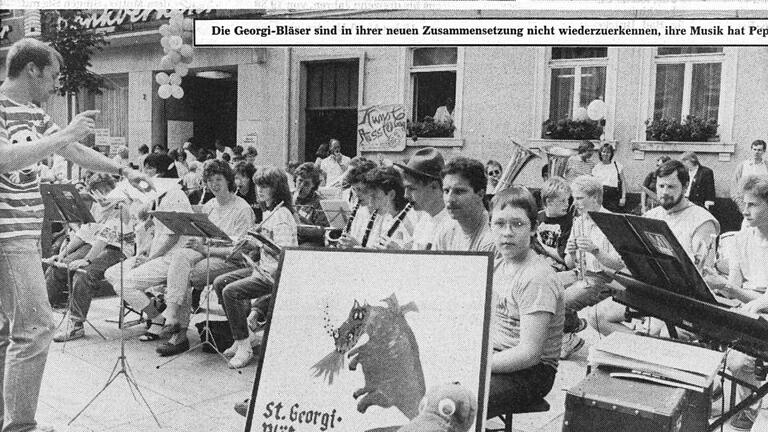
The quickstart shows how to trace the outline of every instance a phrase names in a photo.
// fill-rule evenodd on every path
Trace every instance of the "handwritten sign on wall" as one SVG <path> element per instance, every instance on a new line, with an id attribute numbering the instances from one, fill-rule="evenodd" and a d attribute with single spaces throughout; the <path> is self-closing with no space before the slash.
<path id="1" fill-rule="evenodd" d="M 400 104 L 392 104 L 390 105 L 378 105 L 363 107 L 358 110 L 358 124 L 357 131 L 359 151 L 401 151 L 405 149 L 406 143 L 406 115 L 404 105 Z"/>

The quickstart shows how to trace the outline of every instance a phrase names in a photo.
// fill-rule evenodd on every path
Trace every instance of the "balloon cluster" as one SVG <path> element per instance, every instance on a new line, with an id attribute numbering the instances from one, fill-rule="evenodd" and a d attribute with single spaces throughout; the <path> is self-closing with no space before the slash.
<path id="1" fill-rule="evenodd" d="M 160 69 L 167 70 L 174 69 L 173 73 L 160 72 L 155 75 L 155 80 L 159 84 L 158 95 L 161 99 L 166 99 L 172 96 L 177 99 L 181 99 L 184 95 L 184 91 L 181 86 L 182 78 L 188 74 L 189 70 L 188 64 L 193 61 L 194 50 L 192 46 L 194 23 L 191 18 L 184 18 L 182 11 L 176 10 L 171 13 L 169 22 L 160 26 L 161 44 L 165 53 L 160 62 Z"/>

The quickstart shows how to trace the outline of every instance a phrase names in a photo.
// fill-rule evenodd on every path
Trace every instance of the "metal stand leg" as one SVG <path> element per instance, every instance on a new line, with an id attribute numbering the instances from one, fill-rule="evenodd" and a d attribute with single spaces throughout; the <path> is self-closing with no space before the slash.
<path id="1" fill-rule="evenodd" d="M 120 354 L 105 385 L 93 397 L 68 423 L 68 425 L 73 423 L 107 388 L 120 376 L 124 376 L 133 397 L 138 403 L 139 397 L 152 416 L 158 426 L 161 427 L 158 419 L 151 407 L 144 397 L 138 385 L 133 377 L 133 373 L 128 363 L 125 350 L 125 339 L 123 322 L 124 312 L 124 257 L 120 264 L 120 321 L 119 325 L 120 331 Z M 124 234 L 123 231 L 123 212 L 121 207 L 120 211 L 121 219 L 121 250 L 123 249 L 122 244 Z"/>
<path id="2" fill-rule="evenodd" d="M 225 362 L 229 363 L 229 359 L 219 350 L 215 343 L 209 326 L 210 310 L 210 288 L 206 295 L 206 309 L 205 324 L 201 336 L 201 342 L 193 346 L 188 350 L 162 363 L 155 367 L 158 369 L 188 353 L 189 353 L 198 348 L 201 348 L 206 345 L 211 347 Z M 206 258 L 207 262 L 206 269 L 206 286 L 210 287 L 210 241 L 207 247 L 207 254 Z M 242 371 L 237 370 L 238 374 L 242 374 Z"/>

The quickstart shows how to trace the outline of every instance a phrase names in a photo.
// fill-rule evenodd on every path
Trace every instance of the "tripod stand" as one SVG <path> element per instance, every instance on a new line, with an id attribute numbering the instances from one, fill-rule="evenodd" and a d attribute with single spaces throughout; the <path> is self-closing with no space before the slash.
<path id="1" fill-rule="evenodd" d="M 120 264 L 120 313 L 119 317 L 120 339 L 120 353 L 105 385 L 94 396 L 67 424 L 71 424 L 121 375 L 125 377 L 129 389 L 134 399 L 138 402 L 137 394 L 159 427 L 161 426 L 157 417 L 149 404 L 143 395 L 138 385 L 133 377 L 133 372 L 128 363 L 125 350 L 125 339 L 123 321 L 125 313 L 124 292 L 124 257 Z M 122 245 L 124 235 L 123 228 L 123 212 L 121 207 L 120 211 L 121 225 L 120 232 L 121 250 L 123 249 Z"/>
<path id="2" fill-rule="evenodd" d="M 232 241 L 229 237 L 203 214 L 193 213 L 159 212 L 154 212 L 153 216 L 176 234 L 204 238 L 206 242 L 206 286 L 210 286 L 210 249 L 212 240 L 219 240 Z M 200 336 L 201 342 L 193 346 L 188 350 L 155 367 L 158 369 L 165 365 L 198 348 L 202 348 L 207 345 L 226 362 L 230 361 L 223 354 L 221 350 L 216 346 L 210 326 L 210 289 L 206 296 L 206 310 L 205 323 Z"/>

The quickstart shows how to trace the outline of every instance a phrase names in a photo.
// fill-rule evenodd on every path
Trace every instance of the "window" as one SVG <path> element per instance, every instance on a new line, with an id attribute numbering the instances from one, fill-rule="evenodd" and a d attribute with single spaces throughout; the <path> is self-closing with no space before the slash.
<path id="1" fill-rule="evenodd" d="M 432 120 L 438 123 L 456 125 L 454 120 L 457 116 L 455 111 L 457 96 L 457 72 L 459 60 L 459 49 L 455 47 L 431 47 L 429 48 L 415 48 L 411 50 L 410 74 L 412 93 L 412 119 L 416 122 L 423 122 Z M 446 131 L 445 136 L 453 136 L 452 130 Z"/>
<path id="2" fill-rule="evenodd" d="M 608 62 L 608 47 L 553 47 L 551 51 L 551 58 L 549 63 L 550 77 L 549 119 L 553 121 L 572 118 L 579 108 L 585 108 L 596 99 L 605 100 L 606 88 L 606 74 Z"/>
<path id="3" fill-rule="evenodd" d="M 690 114 L 705 120 L 718 120 L 720 112 L 722 70 L 725 57 L 722 47 L 659 47 L 655 59 L 655 90 L 653 94 L 653 121 L 664 119 L 682 121 Z"/>

